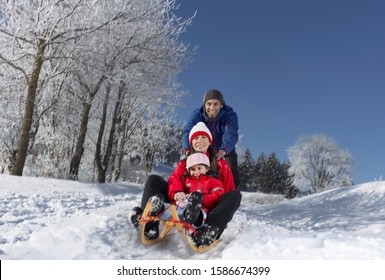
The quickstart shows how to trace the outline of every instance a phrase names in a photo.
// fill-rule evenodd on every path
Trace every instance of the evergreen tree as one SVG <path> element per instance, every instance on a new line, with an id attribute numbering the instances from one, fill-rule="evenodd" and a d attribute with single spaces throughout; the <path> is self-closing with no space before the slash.
<path id="1" fill-rule="evenodd" d="M 251 154 L 250 150 L 247 148 L 243 155 L 240 158 L 239 170 L 240 182 L 240 189 L 243 190 L 254 191 L 256 190 L 255 179 L 256 178 L 255 173 L 255 164 Z"/>
<path id="2" fill-rule="evenodd" d="M 292 175 L 290 175 L 288 171 L 290 167 L 290 164 L 285 162 L 281 163 L 274 152 L 268 158 L 263 154 L 260 155 L 255 166 L 256 174 L 256 180 L 259 186 L 258 190 L 264 193 L 279 194 L 283 194 L 287 198 L 294 198 L 298 193 L 298 189 L 294 186 L 292 182 L 293 180 Z"/>
<path id="3" fill-rule="evenodd" d="M 293 179 L 294 175 L 290 174 L 289 171 L 290 167 L 290 163 L 288 162 L 284 162 L 281 166 L 283 174 L 283 185 L 284 183 L 283 192 L 284 196 L 288 199 L 291 199 L 297 196 L 299 192 L 299 190 L 293 183 Z"/>
<path id="4" fill-rule="evenodd" d="M 255 190 L 253 191 L 262 191 L 262 185 L 263 179 L 262 181 L 263 167 L 264 166 L 266 159 L 266 157 L 264 153 L 261 153 L 258 157 L 256 161 L 254 169 L 255 171 Z"/>
<path id="5" fill-rule="evenodd" d="M 278 165 L 279 167 L 275 153 L 272 153 L 266 160 L 263 165 L 262 168 L 262 172 L 261 176 L 262 182 L 262 186 L 261 191 L 265 193 L 279 193 L 279 187 L 277 183 L 278 171 Z"/>

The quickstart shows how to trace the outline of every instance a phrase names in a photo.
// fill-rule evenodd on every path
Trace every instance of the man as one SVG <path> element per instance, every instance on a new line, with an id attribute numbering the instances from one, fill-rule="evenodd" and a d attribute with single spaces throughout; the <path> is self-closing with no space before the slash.
<path id="1" fill-rule="evenodd" d="M 182 131 L 182 146 L 185 154 L 190 149 L 189 134 L 193 126 L 200 122 L 204 122 L 211 132 L 213 138 L 212 145 L 216 152 L 218 158 L 225 158 L 231 169 L 233 174 L 235 187 L 239 188 L 239 181 L 237 155 L 235 150 L 235 146 L 238 140 L 238 119 L 237 115 L 230 106 L 226 105 L 222 93 L 214 88 L 206 92 L 203 98 L 203 106 L 194 110 L 191 115 Z"/>

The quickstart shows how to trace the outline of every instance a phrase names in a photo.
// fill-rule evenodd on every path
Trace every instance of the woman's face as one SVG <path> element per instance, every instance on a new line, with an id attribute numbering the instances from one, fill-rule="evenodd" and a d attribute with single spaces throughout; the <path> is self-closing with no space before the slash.
<path id="1" fill-rule="evenodd" d="M 202 135 L 201 135 L 194 137 L 192 140 L 192 148 L 197 152 L 207 152 L 210 145 L 210 141 L 209 140 L 206 136 Z"/>

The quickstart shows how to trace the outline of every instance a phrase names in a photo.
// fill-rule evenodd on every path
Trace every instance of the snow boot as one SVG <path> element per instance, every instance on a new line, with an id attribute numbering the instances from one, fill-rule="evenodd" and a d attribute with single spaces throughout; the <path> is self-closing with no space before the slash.
<path id="1" fill-rule="evenodd" d="M 194 238 L 194 240 L 197 246 L 208 246 L 212 244 L 219 236 L 219 228 L 216 226 L 211 225 L 207 224 L 205 224 L 200 228 L 198 229 L 196 234 Z"/>
<path id="2" fill-rule="evenodd" d="M 143 212 L 143 209 L 138 206 L 135 206 L 131 211 L 131 215 L 130 219 L 132 223 L 136 230 L 137 229 L 138 229 L 140 222 L 141 217 Z"/>
<path id="3" fill-rule="evenodd" d="M 149 201 L 152 203 L 152 207 L 150 211 L 150 215 L 152 216 L 156 216 L 160 214 L 164 209 L 164 199 L 163 195 L 159 194 L 156 195 L 151 197 L 150 197 Z"/>
<path id="4" fill-rule="evenodd" d="M 201 213 L 202 204 L 203 200 L 203 196 L 202 193 L 195 191 L 190 194 L 188 198 L 188 202 L 186 208 L 183 213 L 185 222 L 192 224 L 197 220 Z"/>
<path id="5" fill-rule="evenodd" d="M 152 222 L 147 222 L 145 225 L 144 232 L 144 236 L 147 240 L 151 240 L 156 239 L 159 237 L 159 221 L 156 221 Z"/>

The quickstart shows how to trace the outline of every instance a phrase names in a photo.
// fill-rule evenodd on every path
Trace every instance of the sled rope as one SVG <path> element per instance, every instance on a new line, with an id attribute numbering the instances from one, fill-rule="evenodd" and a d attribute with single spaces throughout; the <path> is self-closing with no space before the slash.
<path id="1" fill-rule="evenodd" d="M 167 209 L 169 209 L 171 205 L 170 203 L 170 206 L 169 206 L 161 211 L 155 216 L 151 216 L 148 211 L 146 214 L 146 218 L 144 219 L 142 214 L 142 217 L 140 219 L 141 222 L 152 222 L 158 220 L 159 220 L 159 216 L 164 213 Z"/>
<path id="2" fill-rule="evenodd" d="M 176 209 L 180 207 L 174 203 L 173 203 L 161 211 L 155 216 L 151 216 L 148 211 L 147 215 L 146 213 L 146 218 L 143 218 L 143 216 L 140 218 L 141 222 L 152 222 L 160 219 L 159 217 L 167 210 L 173 205 Z M 180 224 L 187 230 L 191 231 L 194 235 L 196 234 L 196 230 L 194 226 L 182 220 L 176 219 L 175 220 L 172 216 L 171 219 L 169 221 L 175 224 Z"/>
<path id="3" fill-rule="evenodd" d="M 182 221 L 178 219 L 179 220 L 173 219 L 173 216 L 171 220 L 174 223 L 178 223 L 183 225 L 183 226 L 186 230 L 187 232 L 187 230 L 192 231 L 192 232 L 195 236 L 196 233 L 196 230 L 194 226 L 192 224 L 188 223 L 183 220 Z M 174 204 L 170 204 L 170 206 L 168 208 L 172 205 L 177 209 L 180 208 L 176 203 L 172 203 Z"/>

